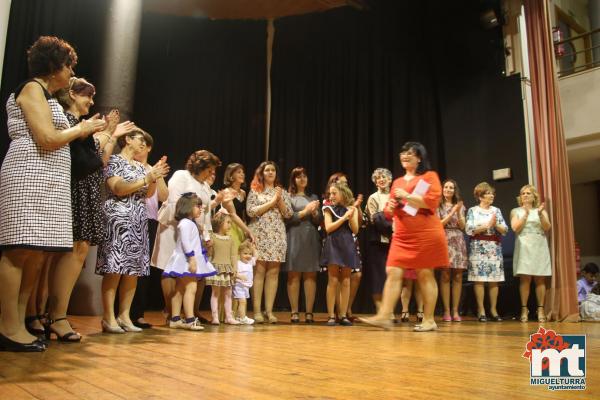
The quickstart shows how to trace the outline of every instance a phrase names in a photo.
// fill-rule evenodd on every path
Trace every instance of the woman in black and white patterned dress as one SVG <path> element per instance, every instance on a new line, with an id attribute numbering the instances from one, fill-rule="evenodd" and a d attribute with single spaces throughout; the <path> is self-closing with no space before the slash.
<path id="1" fill-rule="evenodd" d="M 120 138 L 118 143 L 122 149 L 120 154 L 111 156 L 105 169 L 107 196 L 104 206 L 107 222 L 105 237 L 98 250 L 96 273 L 103 275 L 102 290 L 103 306 L 104 310 L 102 324 L 103 331 L 111 333 L 136 332 L 142 330 L 134 326 L 130 318 L 130 309 L 136 287 L 138 277 L 149 275 L 149 243 L 147 226 L 146 197 L 151 197 L 156 189 L 156 180 L 167 175 L 169 168 L 164 157 L 147 172 L 144 165 L 134 160 L 135 155 L 141 152 L 146 145 L 145 132 L 138 128 Z M 114 317 L 114 303 L 117 286 L 120 292 L 119 301 L 119 318 Z"/>
<path id="2" fill-rule="evenodd" d="M 2 307 L 0 318 L 0 348 L 11 351 L 41 351 L 46 347 L 26 330 L 24 311 L 40 267 L 48 256 L 48 252 L 69 252 L 73 247 L 70 186 L 70 153 L 67 144 L 71 141 L 103 129 L 105 121 L 93 118 L 70 128 L 62 108 L 52 96 L 57 90 L 67 86 L 77 60 L 76 52 L 67 42 L 55 37 L 45 36 L 38 39 L 28 51 L 28 63 L 31 79 L 19 86 L 9 98 L 6 105 L 8 132 L 11 142 L 0 172 L 0 246 L 2 253 L 0 264 L 0 303 Z"/>

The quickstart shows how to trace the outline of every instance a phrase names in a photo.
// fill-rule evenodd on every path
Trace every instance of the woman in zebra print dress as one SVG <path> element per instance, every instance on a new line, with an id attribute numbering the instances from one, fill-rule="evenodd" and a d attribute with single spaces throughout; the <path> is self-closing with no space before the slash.
<path id="1" fill-rule="evenodd" d="M 113 333 L 122 333 L 126 331 L 142 331 L 134 326 L 130 318 L 130 308 L 135 292 L 138 276 L 149 276 L 149 242 L 147 226 L 147 215 L 145 199 L 152 196 L 156 189 L 156 180 L 167 175 L 169 168 L 164 157 L 152 168 L 148 172 L 142 164 L 134 160 L 134 156 L 142 151 L 146 145 L 145 132 L 139 128 L 119 138 L 119 144 L 122 149 L 120 154 L 111 156 L 105 169 L 107 196 L 104 206 L 107 222 L 105 237 L 98 250 L 96 273 L 103 275 L 102 294 L 104 310 L 102 324 L 103 331 Z M 119 287 L 119 315 L 116 319 L 114 312 L 114 304 L 117 287 Z"/>

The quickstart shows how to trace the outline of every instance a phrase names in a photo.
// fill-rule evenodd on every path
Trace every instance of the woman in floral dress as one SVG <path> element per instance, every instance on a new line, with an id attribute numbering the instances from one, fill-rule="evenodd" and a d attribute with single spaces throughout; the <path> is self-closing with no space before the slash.
<path id="1" fill-rule="evenodd" d="M 488 282 L 488 292 L 490 304 L 491 321 L 503 321 L 496 309 L 498 293 L 498 282 L 504 282 L 504 273 L 501 236 L 507 234 L 508 228 L 500 209 L 492 206 L 495 195 L 495 189 L 486 182 L 482 182 L 475 187 L 474 196 L 481 204 L 468 210 L 466 224 L 466 233 L 471 237 L 469 255 L 468 280 L 474 282 L 474 288 L 478 310 L 478 318 L 480 322 L 487 322 L 484 306 L 484 284 Z"/>
<path id="2" fill-rule="evenodd" d="M 463 234 L 466 222 L 465 219 L 465 211 L 457 183 L 451 179 L 447 179 L 442 186 L 442 200 L 438 209 L 438 214 L 444 226 L 447 240 L 450 264 L 447 268 L 441 270 L 440 281 L 440 290 L 444 308 L 443 321 L 448 322 L 452 321 L 460 322 L 461 318 L 458 310 L 462 287 L 462 281 L 463 273 L 466 269 L 468 264 L 466 246 Z M 450 289 L 452 280 L 452 315 L 450 312 Z"/>
<path id="3" fill-rule="evenodd" d="M 277 319 L 273 314 L 273 306 L 277 289 L 280 264 L 286 260 L 287 243 L 284 219 L 291 217 L 293 213 L 289 195 L 279 184 L 277 166 L 273 161 L 264 161 L 257 167 L 251 186 L 251 190 L 247 199 L 247 215 L 252 219 L 249 225 L 256 239 L 257 245 L 257 254 L 256 269 L 254 274 L 253 293 L 254 318 L 256 323 L 263 323 L 265 319 L 261 312 L 261 306 L 263 287 L 265 294 L 265 314 L 269 323 L 276 323 Z"/>

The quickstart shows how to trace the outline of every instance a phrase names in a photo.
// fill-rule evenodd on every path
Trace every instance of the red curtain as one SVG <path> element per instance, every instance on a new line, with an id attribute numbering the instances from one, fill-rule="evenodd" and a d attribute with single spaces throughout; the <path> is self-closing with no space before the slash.
<path id="1" fill-rule="evenodd" d="M 532 96 L 536 161 L 536 169 L 539 191 L 547 206 L 552 222 L 551 247 L 553 275 L 546 303 L 547 313 L 551 319 L 561 321 L 579 321 L 576 282 L 575 247 L 569 170 L 559 96 L 557 76 L 555 70 L 548 0 L 524 0 Z"/>

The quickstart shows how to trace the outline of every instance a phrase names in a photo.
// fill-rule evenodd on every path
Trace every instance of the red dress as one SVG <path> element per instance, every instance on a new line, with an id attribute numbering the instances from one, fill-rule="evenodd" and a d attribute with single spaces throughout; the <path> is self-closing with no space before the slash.
<path id="1" fill-rule="evenodd" d="M 392 197 L 396 188 L 401 188 L 409 193 L 413 191 L 418 182 L 422 179 L 431 185 L 424 196 L 424 200 L 428 208 L 420 208 L 415 216 L 408 215 L 402 208 L 407 203 L 402 200 L 391 214 L 385 207 L 385 214 L 388 219 L 393 219 L 394 231 L 386 265 L 392 267 L 400 267 L 410 269 L 430 268 L 441 267 L 449 265 L 448 251 L 444 229 L 436 210 L 439 205 L 442 192 L 440 181 L 436 172 L 429 171 L 421 175 L 416 176 L 407 182 L 403 177 L 397 178 L 391 186 L 390 194 Z"/>

